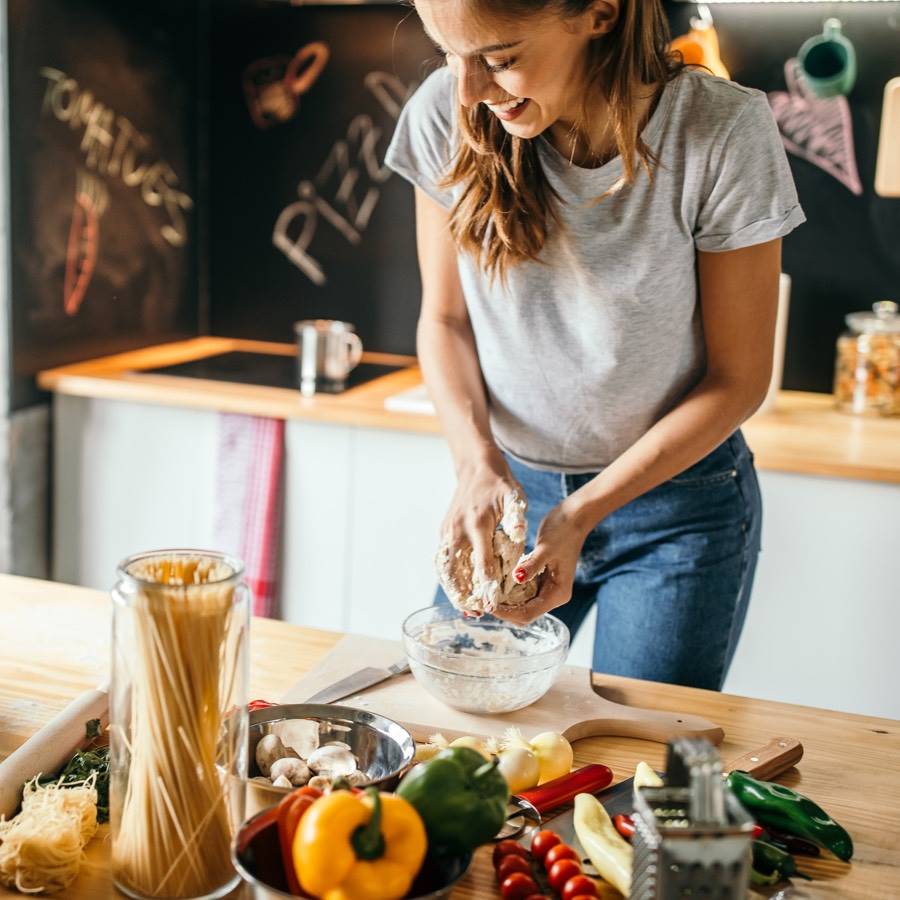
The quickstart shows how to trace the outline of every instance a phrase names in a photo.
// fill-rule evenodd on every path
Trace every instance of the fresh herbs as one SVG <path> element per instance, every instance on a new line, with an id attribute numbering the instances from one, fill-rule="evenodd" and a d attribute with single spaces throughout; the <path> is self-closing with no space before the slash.
<path id="1" fill-rule="evenodd" d="M 91 719 L 86 724 L 86 737 L 90 742 L 86 748 L 75 753 L 58 776 L 41 779 L 42 784 L 59 781 L 64 788 L 83 784 L 92 773 L 96 773 L 97 809 L 97 820 L 100 824 L 109 820 L 109 747 L 98 745 L 101 737 L 100 719 Z"/>

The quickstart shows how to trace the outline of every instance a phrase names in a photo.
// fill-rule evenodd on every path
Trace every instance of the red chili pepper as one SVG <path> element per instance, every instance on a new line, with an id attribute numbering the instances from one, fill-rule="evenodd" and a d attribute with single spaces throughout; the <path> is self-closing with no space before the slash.
<path id="1" fill-rule="evenodd" d="M 579 793 L 593 793 L 609 785 L 613 778 L 613 771 L 606 766 L 599 764 L 589 764 L 537 787 L 521 792 L 517 796 L 531 804 L 541 813 L 548 811 L 569 802 Z"/>
<path id="2" fill-rule="evenodd" d="M 613 819 L 614 824 L 618 832 L 625 838 L 630 840 L 633 836 L 635 832 L 634 824 L 631 816 L 624 814 L 616 814 Z"/>
<path id="3" fill-rule="evenodd" d="M 758 823 L 754 823 L 752 834 L 753 840 L 761 839 L 765 833 L 765 829 L 760 825 Z"/>
<path id="4" fill-rule="evenodd" d="M 254 699 L 256 700 L 251 700 L 248 704 L 249 711 L 253 711 L 270 707 L 276 704 L 272 703 L 272 702 L 260 699 Z"/>

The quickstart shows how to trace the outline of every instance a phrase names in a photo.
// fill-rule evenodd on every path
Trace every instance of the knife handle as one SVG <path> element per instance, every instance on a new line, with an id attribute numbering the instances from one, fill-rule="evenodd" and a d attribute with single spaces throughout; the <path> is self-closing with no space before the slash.
<path id="1" fill-rule="evenodd" d="M 516 796 L 527 802 L 542 814 L 572 801 L 578 793 L 594 793 L 608 786 L 613 778 L 613 773 L 607 766 L 599 764 L 589 764 L 529 790 L 519 792 Z"/>
<path id="2" fill-rule="evenodd" d="M 787 738 L 774 738 L 765 745 L 730 761 L 726 771 L 741 770 L 760 780 L 769 780 L 793 767 L 803 756 L 803 746 L 798 740 Z"/>

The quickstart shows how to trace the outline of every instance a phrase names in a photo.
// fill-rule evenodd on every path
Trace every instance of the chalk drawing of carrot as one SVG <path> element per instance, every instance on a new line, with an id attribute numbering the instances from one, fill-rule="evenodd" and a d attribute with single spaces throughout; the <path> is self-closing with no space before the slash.
<path id="1" fill-rule="evenodd" d="M 100 229 L 100 219 L 108 205 L 108 192 L 106 186 L 95 176 L 80 170 L 76 174 L 76 189 L 67 247 L 64 283 L 64 311 L 69 316 L 75 316 L 81 307 L 85 294 L 93 276 L 99 251 Z"/>

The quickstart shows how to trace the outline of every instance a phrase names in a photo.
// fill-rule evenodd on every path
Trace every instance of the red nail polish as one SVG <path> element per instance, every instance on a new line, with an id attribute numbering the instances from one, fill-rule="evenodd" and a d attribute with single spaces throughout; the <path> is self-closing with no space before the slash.
<path id="1" fill-rule="evenodd" d="M 514 577 L 517 582 L 520 583 L 524 581 L 527 575 L 526 569 L 519 567 L 514 572 Z"/>

